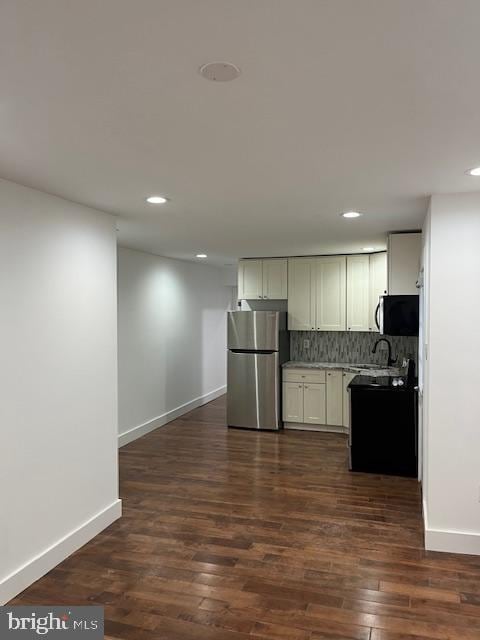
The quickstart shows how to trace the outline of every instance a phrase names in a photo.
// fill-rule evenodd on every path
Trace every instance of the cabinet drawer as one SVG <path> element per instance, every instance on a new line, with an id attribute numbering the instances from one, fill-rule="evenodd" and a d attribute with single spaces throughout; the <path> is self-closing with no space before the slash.
<path id="1" fill-rule="evenodd" d="M 326 374 L 325 370 L 296 369 L 285 369 L 283 372 L 283 382 L 295 382 L 318 383 L 326 383 Z"/>

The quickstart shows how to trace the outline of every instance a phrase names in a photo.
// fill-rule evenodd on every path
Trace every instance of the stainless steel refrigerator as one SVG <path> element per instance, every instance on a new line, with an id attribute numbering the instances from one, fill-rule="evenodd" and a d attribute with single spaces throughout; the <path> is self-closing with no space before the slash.
<path id="1" fill-rule="evenodd" d="M 274 311 L 230 311 L 228 315 L 227 339 L 228 345 L 227 390 L 227 426 L 255 429 L 277 430 L 282 428 L 281 397 L 281 365 L 289 359 L 289 340 L 286 325 L 286 313 Z"/>

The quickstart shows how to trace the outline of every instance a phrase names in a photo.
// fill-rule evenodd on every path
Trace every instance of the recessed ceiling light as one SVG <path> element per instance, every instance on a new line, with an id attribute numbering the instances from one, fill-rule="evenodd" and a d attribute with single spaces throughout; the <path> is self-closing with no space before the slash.
<path id="1" fill-rule="evenodd" d="M 342 217 L 347 218 L 356 218 L 361 216 L 362 214 L 358 212 L 354 211 L 349 211 L 341 214 Z"/>
<path id="2" fill-rule="evenodd" d="M 206 254 L 201 253 L 196 255 L 197 258 L 201 258 L 202 259 L 207 258 L 207 254 Z"/>
<path id="3" fill-rule="evenodd" d="M 476 168 L 469 169 L 467 172 L 467 174 L 475 177 L 479 177 L 480 175 L 480 167 L 476 167 Z"/>
<path id="4" fill-rule="evenodd" d="M 363 247 L 363 251 L 374 251 L 374 247 Z"/>
<path id="5" fill-rule="evenodd" d="M 239 68 L 232 63 L 226 62 L 213 62 L 202 65 L 199 69 L 199 72 L 205 79 L 216 82 L 222 82 L 234 80 L 239 76 L 241 72 Z"/>
<path id="6" fill-rule="evenodd" d="M 147 198 L 146 197 L 146 201 L 151 204 L 163 204 L 167 202 L 167 198 L 166 198 L 162 196 L 151 196 Z"/>

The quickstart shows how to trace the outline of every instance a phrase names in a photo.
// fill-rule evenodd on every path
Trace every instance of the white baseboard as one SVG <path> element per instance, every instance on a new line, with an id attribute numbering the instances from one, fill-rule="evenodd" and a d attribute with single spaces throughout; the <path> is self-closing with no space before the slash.
<path id="1" fill-rule="evenodd" d="M 430 551 L 435 551 L 464 554 L 480 555 L 480 533 L 473 533 L 461 531 L 449 530 L 445 530 L 425 529 L 425 548 Z"/>
<path id="2" fill-rule="evenodd" d="M 5 604 L 60 563 L 75 551 L 84 545 L 121 516 L 122 509 L 121 500 L 117 499 L 113 503 L 59 540 L 34 558 L 0 581 L 0 605 Z"/>
<path id="3" fill-rule="evenodd" d="M 442 530 L 430 528 L 428 522 L 427 509 L 425 501 L 423 499 L 423 515 L 425 535 L 425 546 L 426 550 L 452 553 L 480 555 L 480 533 L 467 532 L 456 530 Z"/>
<path id="4" fill-rule="evenodd" d="M 226 391 L 226 384 L 202 396 L 200 396 L 184 404 L 153 419 L 132 428 L 118 436 L 118 446 L 122 447 L 129 443 L 166 424 L 192 410 L 210 402 L 223 395 Z"/>

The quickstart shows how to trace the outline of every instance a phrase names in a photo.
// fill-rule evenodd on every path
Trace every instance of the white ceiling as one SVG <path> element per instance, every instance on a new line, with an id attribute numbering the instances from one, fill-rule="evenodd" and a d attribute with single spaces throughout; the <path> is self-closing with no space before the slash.
<path id="1" fill-rule="evenodd" d="M 121 244 L 165 255 L 190 259 L 199 251 L 207 252 L 212 263 L 223 264 L 241 256 L 265 256 L 357 251 L 365 245 L 384 247 L 386 231 L 419 228 L 425 213 L 428 193 L 480 190 L 480 180 L 465 176 L 464 170 L 480 164 L 480 1 L 474 0 L 80 0 L 6 0 L 0 7 L 0 176 L 117 214 Z M 232 61 L 243 70 L 239 79 L 229 83 L 212 83 L 198 75 L 198 66 L 214 60 Z M 146 205 L 144 198 L 151 194 L 165 194 L 172 200 L 165 206 Z M 339 218 L 340 211 L 357 208 L 366 215 L 352 222 Z"/>

